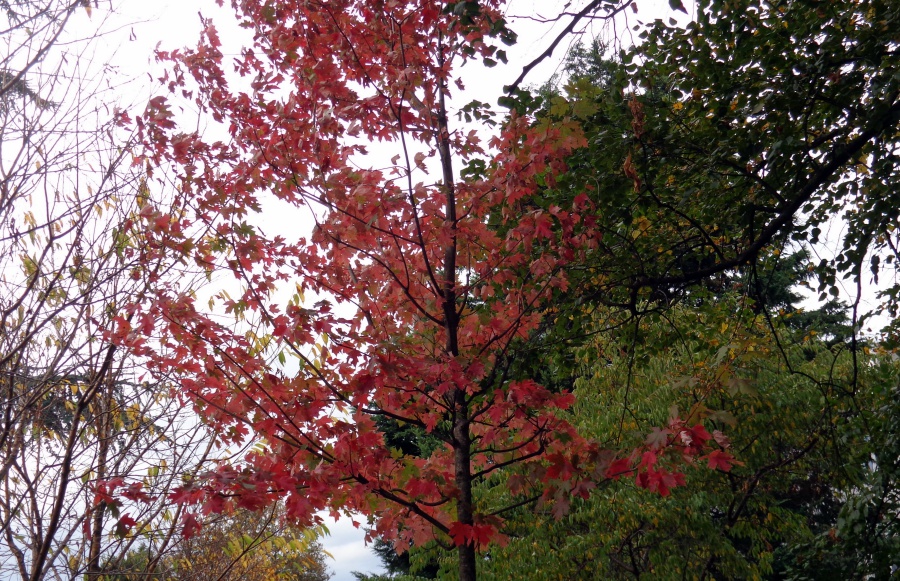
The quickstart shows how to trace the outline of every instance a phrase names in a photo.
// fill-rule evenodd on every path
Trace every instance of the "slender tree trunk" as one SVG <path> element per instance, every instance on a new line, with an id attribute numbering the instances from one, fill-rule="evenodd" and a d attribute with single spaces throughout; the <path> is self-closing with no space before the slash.
<path id="1" fill-rule="evenodd" d="M 98 450 L 96 477 L 99 482 L 107 478 L 107 466 L 111 431 L 110 426 L 111 420 L 110 413 L 113 406 L 113 381 L 108 381 L 106 390 L 97 400 L 96 410 Z M 101 573 L 100 555 L 103 536 L 103 526 L 105 514 L 105 504 L 101 503 L 94 510 L 91 516 L 92 522 L 92 535 L 90 540 L 89 557 L 86 574 L 86 579 L 97 579 Z"/>
<path id="2" fill-rule="evenodd" d="M 445 324 L 446 338 L 445 350 L 450 357 L 459 356 L 458 329 L 460 316 L 457 310 L 456 268 L 457 250 L 457 219 L 455 193 L 455 180 L 453 172 L 445 94 L 447 89 L 442 85 L 439 89 L 439 99 L 437 143 L 442 169 L 442 178 L 446 195 L 445 206 L 445 218 L 452 234 L 451 241 L 444 253 L 443 274 L 444 278 L 442 307 Z M 465 390 L 458 386 L 453 392 L 453 430 L 455 483 L 459 491 L 457 502 L 457 521 L 470 526 L 474 524 L 474 508 L 472 494 L 471 443 L 469 409 Z M 474 543 L 458 546 L 459 581 L 476 581 L 476 555 Z M 438 39 L 438 62 L 442 69 L 444 64 L 442 37 Z"/>
<path id="3" fill-rule="evenodd" d="M 459 490 L 459 497 L 457 501 L 457 520 L 470 526 L 474 524 L 474 510 L 472 494 L 471 454 L 471 444 L 469 428 L 468 406 L 466 402 L 466 393 L 462 390 L 457 390 L 455 395 L 456 399 L 454 428 L 455 458 L 455 474 L 456 484 Z M 476 558 L 475 547 L 471 542 L 457 547 L 458 555 L 459 577 L 460 581 L 476 581 Z"/>
<path id="4" fill-rule="evenodd" d="M 63 510 L 72 467 L 76 444 L 81 426 L 81 421 L 91 402 L 102 384 L 106 382 L 108 374 L 112 366 L 116 349 L 115 345 L 110 345 L 107 349 L 105 357 L 96 378 L 80 397 L 73 414 L 72 425 L 69 432 L 63 457 L 60 467 L 60 472 L 54 500 L 44 538 L 40 540 L 33 553 L 33 565 L 29 581 L 41 581 L 45 576 L 48 558 L 53 539 L 63 517 Z"/>

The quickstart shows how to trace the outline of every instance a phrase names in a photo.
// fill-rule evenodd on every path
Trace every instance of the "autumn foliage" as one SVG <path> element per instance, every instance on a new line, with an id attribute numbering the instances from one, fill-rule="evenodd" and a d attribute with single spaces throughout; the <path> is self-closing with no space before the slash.
<path id="1" fill-rule="evenodd" d="M 713 468 L 730 469 L 725 438 L 679 420 L 655 432 L 639 450 L 611 451 L 605 443 L 584 440 L 565 419 L 572 397 L 510 372 L 518 347 L 538 341 L 554 300 L 568 288 L 567 267 L 589 259 L 603 237 L 586 194 L 566 207 L 539 204 L 542 188 L 566 170 L 565 157 L 586 142 L 575 123 L 542 123 L 514 113 L 499 127 L 455 126 L 449 114 L 451 99 L 464 86 L 459 67 L 468 60 L 503 59 L 501 42 L 513 42 L 498 1 L 448 3 L 432 1 L 237 1 L 233 4 L 254 42 L 236 57 L 223 57 L 216 28 L 209 22 L 196 49 L 159 54 L 172 65 L 166 81 L 173 96 L 156 98 L 136 122 L 148 147 L 142 162 L 151 173 L 167 163 L 177 168 L 184 212 L 167 216 L 147 204 L 137 226 L 150 232 L 146 253 L 175 253 L 219 282 L 229 272 L 235 281 L 207 304 L 173 285 L 160 284 L 155 298 L 132 306 L 133 320 L 120 320 L 120 340 L 151 355 L 155 373 L 180 376 L 182 392 L 225 440 L 241 441 L 252 434 L 264 440 L 243 462 L 202 475 L 172 496 L 204 513 L 262 508 L 284 497 L 289 517 L 310 523 L 318 510 L 371 514 L 378 534 L 409 544 L 444 538 L 459 546 L 461 578 L 474 578 L 474 549 L 502 539 L 500 514 L 483 510 L 473 496 L 473 485 L 497 470 L 515 467 L 514 493 L 562 504 L 608 478 L 635 477 L 639 485 L 662 494 L 684 481 L 673 465 L 700 457 Z M 417 427 L 444 444 L 428 456 L 409 455 L 386 446 L 377 418 Z M 227 141 L 211 141 L 175 122 L 174 104 L 184 97 L 228 131 Z M 267 208 L 311 224 L 280 235 L 266 235 L 262 213 Z"/>

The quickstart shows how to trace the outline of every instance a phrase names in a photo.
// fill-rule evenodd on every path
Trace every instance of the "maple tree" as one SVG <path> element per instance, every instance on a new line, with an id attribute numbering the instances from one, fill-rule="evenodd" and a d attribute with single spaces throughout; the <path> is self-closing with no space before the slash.
<path id="1" fill-rule="evenodd" d="M 669 459 L 729 456 L 703 427 L 673 419 L 652 443 L 616 454 L 580 436 L 565 418 L 573 396 L 566 390 L 551 390 L 513 369 L 516 346 L 540 340 L 540 324 L 568 283 L 566 266 L 585 259 L 604 237 L 584 192 L 563 205 L 533 203 L 566 169 L 565 157 L 586 143 L 579 126 L 571 121 L 540 122 L 514 111 L 500 127 L 453 127 L 449 102 L 464 80 L 456 74 L 466 60 L 505 61 L 501 44 L 514 42 L 498 1 L 470 2 L 398 1 L 260 2 L 244 0 L 232 3 L 254 42 L 233 59 L 225 59 L 215 26 L 207 21 L 197 48 L 159 54 L 173 63 L 164 81 L 175 98 L 156 97 L 135 121 L 148 146 L 143 162 L 149 173 L 171 162 L 177 170 L 185 210 L 168 214 L 147 202 L 136 225 L 151 239 L 143 248 L 149 258 L 174 253 L 216 277 L 230 272 L 240 290 L 224 289 L 202 308 L 193 294 L 160 280 L 153 298 L 129 306 L 133 319 L 118 319 L 118 337 L 152 359 L 156 373 L 178 375 L 183 393 L 224 440 L 242 441 L 252 433 L 264 439 L 243 461 L 200 476 L 171 497 L 177 502 L 198 504 L 202 513 L 261 508 L 283 497 L 289 518 L 312 523 L 318 510 L 371 515 L 375 532 L 402 547 L 435 539 L 456 546 L 460 580 L 476 578 L 476 550 L 502 538 L 502 507 L 480 507 L 473 495 L 474 484 L 511 465 L 522 467 L 512 493 L 564 509 L 570 496 L 586 496 L 600 479 L 633 476 L 640 485 L 664 494 L 684 480 Z M 441 442 L 425 456 L 385 446 L 377 417 L 417 428 Z M 228 141 L 212 141 L 175 123 L 174 102 L 183 97 L 228 130 Z M 259 215 L 269 206 L 283 215 L 304 207 L 313 232 L 268 235 Z M 624 4 L 594 1 L 585 9 L 601 18 L 622 9 Z M 185 513 L 184 524 L 188 536 L 199 526 L 195 514 Z M 479 103 L 466 109 L 479 120 L 490 116 Z M 297 289 L 291 300 L 279 299 L 285 288 Z"/>

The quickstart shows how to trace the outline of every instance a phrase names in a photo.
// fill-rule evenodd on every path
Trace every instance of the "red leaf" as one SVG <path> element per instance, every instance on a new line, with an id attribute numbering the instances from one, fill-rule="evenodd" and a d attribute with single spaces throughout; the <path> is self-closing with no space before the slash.
<path id="1" fill-rule="evenodd" d="M 729 472 L 733 465 L 741 465 L 743 464 L 735 460 L 731 454 L 720 450 L 714 450 L 704 457 L 708 463 L 708 467 L 711 469 L 720 470 L 724 472 Z"/>
<path id="2" fill-rule="evenodd" d="M 493 526 L 485 524 L 475 524 L 472 528 L 472 539 L 478 547 L 486 547 L 491 541 L 496 532 Z"/>
<path id="3" fill-rule="evenodd" d="M 653 450 L 659 450 L 668 444 L 671 435 L 671 431 L 667 429 L 663 429 L 658 427 L 654 427 L 646 438 L 645 443 L 647 445 Z"/>
<path id="4" fill-rule="evenodd" d="M 472 536 L 472 526 L 460 522 L 456 522 L 451 525 L 448 533 L 456 546 L 462 546 L 468 544 Z"/>
<path id="5" fill-rule="evenodd" d="M 151 498 L 147 493 L 143 491 L 143 482 L 136 482 L 123 489 L 121 493 L 122 496 L 130 500 L 134 500 L 143 502 L 147 502 L 151 500 Z"/>
<path id="6" fill-rule="evenodd" d="M 694 441 L 702 445 L 709 441 L 712 437 L 702 424 L 697 424 L 690 430 Z"/>
<path id="7" fill-rule="evenodd" d="M 118 537 L 125 537 L 129 533 L 136 523 L 136 520 L 127 514 L 121 517 L 117 522 L 115 528 L 115 535 Z"/>
<path id="8" fill-rule="evenodd" d="M 611 463 L 606 472 L 606 477 L 614 480 L 632 471 L 630 459 L 620 458 Z"/>
<path id="9" fill-rule="evenodd" d="M 651 468 L 656 465 L 657 459 L 657 454 L 652 451 L 647 451 L 642 454 L 640 463 L 638 469 L 647 469 Z"/>
<path id="10" fill-rule="evenodd" d="M 182 534 L 185 539 L 188 539 L 192 537 L 201 529 L 201 525 L 194 514 L 190 512 L 187 512 L 183 514 L 181 521 L 182 523 Z"/>
<path id="11" fill-rule="evenodd" d="M 550 238 L 553 234 L 552 221 L 546 213 L 540 212 L 535 216 L 535 236 L 542 238 Z"/>

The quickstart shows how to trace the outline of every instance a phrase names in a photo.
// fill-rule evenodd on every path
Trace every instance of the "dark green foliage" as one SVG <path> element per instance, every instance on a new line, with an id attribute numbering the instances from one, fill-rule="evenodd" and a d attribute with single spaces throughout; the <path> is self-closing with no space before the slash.
<path id="1" fill-rule="evenodd" d="M 583 375 L 577 382 L 575 420 L 584 434 L 625 447 L 639 443 L 654 426 L 664 426 L 673 413 L 727 434 L 740 464 L 725 472 L 701 466 L 685 466 L 688 485 L 665 498 L 637 488 L 630 479 L 600 484 L 589 500 L 573 502 L 571 512 L 560 521 L 540 505 L 521 508 L 507 530 L 512 540 L 507 548 L 493 550 L 481 566 L 484 579 L 564 579 L 691 578 L 773 578 L 813 563 L 849 572 L 888 558 L 896 544 L 894 528 L 896 475 L 894 464 L 873 462 L 891 436 L 871 431 L 877 424 L 894 431 L 890 418 L 900 367 L 884 352 L 854 359 L 841 345 L 832 346 L 801 331 L 782 331 L 783 348 L 778 346 L 764 317 L 754 311 L 748 298 L 728 293 L 696 305 L 677 306 L 661 316 L 648 315 L 612 334 L 602 334 L 580 352 Z M 869 514 L 869 529 L 848 523 Z M 484 494 L 503 494 L 502 483 Z M 818 569 L 807 578 L 830 578 Z M 830 561 L 816 554 L 825 545 Z M 848 558 L 851 548 L 860 553 Z"/>
<path id="2" fill-rule="evenodd" d="M 397 553 L 391 543 L 379 539 L 374 542 L 372 549 L 380 558 L 387 573 L 379 575 L 353 572 L 354 577 L 359 581 L 389 581 L 425 579 L 436 579 L 439 567 L 433 559 L 428 559 L 423 563 L 414 563 L 409 552 Z M 419 556 L 425 555 L 423 549 L 417 549 Z"/>
<path id="3" fill-rule="evenodd" d="M 890 579 L 900 564 L 900 431 L 900 393 L 895 374 L 897 363 L 891 357 L 877 359 L 866 373 L 883 376 L 881 392 L 876 394 L 871 408 L 857 410 L 853 421 L 857 432 L 851 435 L 855 442 L 865 442 L 857 454 L 857 463 L 847 468 L 853 470 L 854 485 L 840 492 L 841 501 L 834 506 L 811 505 L 810 520 L 815 537 L 806 542 L 784 547 L 778 554 L 776 578 L 796 580 L 813 580 L 831 578 L 859 578 Z"/>
<path id="4" fill-rule="evenodd" d="M 707 0 L 697 3 L 697 19 L 684 29 L 658 21 L 641 34 L 641 47 L 618 55 L 619 64 L 609 63 L 600 46 L 576 52 L 564 93 L 544 98 L 543 113 L 551 123 L 574 119 L 582 124 L 590 144 L 569 159 L 570 172 L 547 190 L 548 199 L 563 206 L 586 191 L 605 230 L 603 243 L 585 269 L 580 292 L 596 300 L 634 310 L 682 299 L 695 284 L 719 291 L 737 270 L 755 267 L 774 248 L 784 249 L 793 243 L 822 243 L 829 221 L 840 214 L 848 221 L 836 258 L 815 264 L 815 288 L 824 300 L 837 294 L 837 277 L 877 276 L 896 259 L 896 220 L 900 207 L 893 184 L 897 183 L 897 129 L 900 122 L 900 56 L 897 49 L 900 7 L 892 1 L 776 2 Z"/>
<path id="5" fill-rule="evenodd" d="M 376 421 L 379 428 L 384 435 L 385 443 L 389 448 L 398 450 L 404 454 L 422 457 L 428 457 L 442 444 L 441 440 L 434 436 L 425 432 L 422 428 L 406 423 L 399 422 L 384 416 L 377 416 Z"/>
<path id="6" fill-rule="evenodd" d="M 788 255 L 771 255 L 763 257 L 750 268 L 746 268 L 741 275 L 737 276 L 729 287 L 744 291 L 753 301 L 752 309 L 757 313 L 768 313 L 778 316 L 779 325 L 789 330 L 807 333 L 811 332 L 830 345 L 851 342 L 853 327 L 848 316 L 848 306 L 838 299 L 832 297 L 813 310 L 799 307 L 804 298 L 798 291 L 800 286 L 809 288 L 809 282 L 815 274 L 808 251 L 801 250 Z"/>

